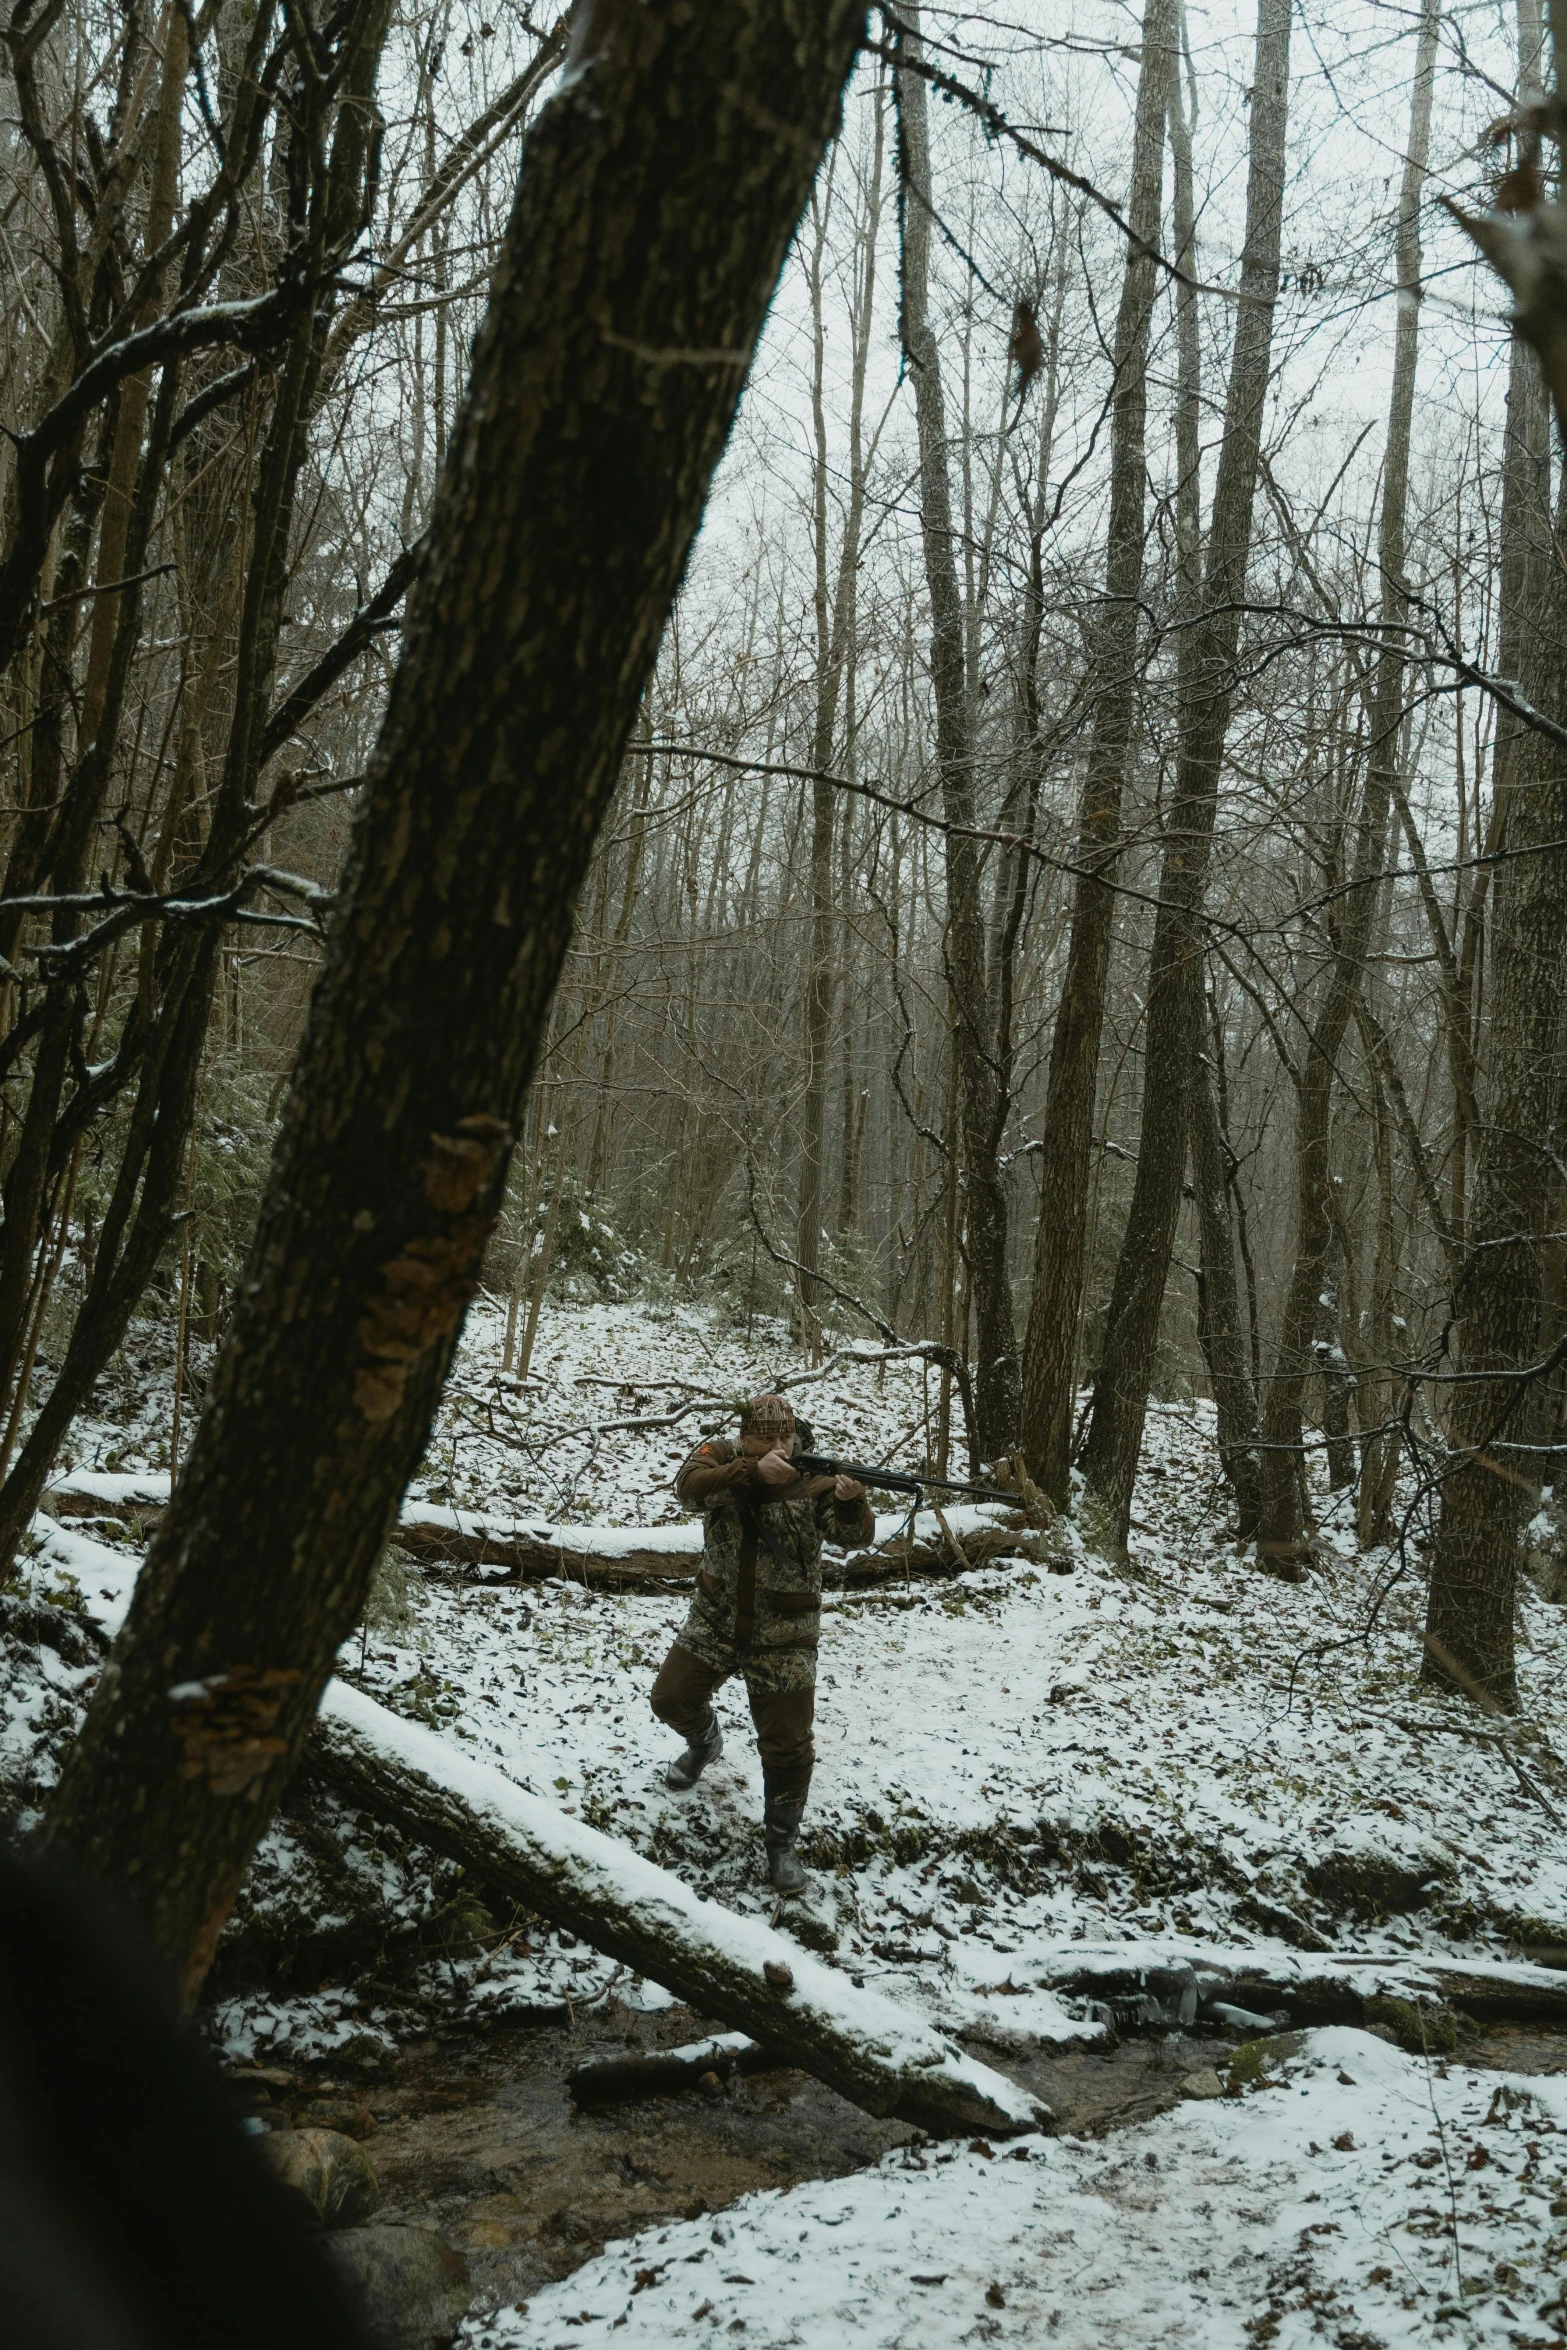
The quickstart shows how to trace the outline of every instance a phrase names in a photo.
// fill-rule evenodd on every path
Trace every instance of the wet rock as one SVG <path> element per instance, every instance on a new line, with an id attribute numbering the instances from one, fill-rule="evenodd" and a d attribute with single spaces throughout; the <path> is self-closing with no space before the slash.
<path id="1" fill-rule="evenodd" d="M 1199 2100 L 1223 2097 L 1226 2091 L 1218 2073 L 1210 2069 L 1203 2069 L 1184 2076 L 1180 2083 L 1182 2096 L 1187 2099 Z"/>
<path id="2" fill-rule="evenodd" d="M 290 2069 L 255 2065 L 248 2065 L 233 2069 L 228 2076 L 242 2091 L 256 2088 L 267 2089 L 289 2090 L 295 2087 L 298 2076 Z"/>
<path id="3" fill-rule="evenodd" d="M 368 2108 L 356 2101 L 335 2099 L 317 2099 L 304 2106 L 297 2116 L 299 2125 L 304 2128 L 334 2131 L 355 2140 L 362 2140 L 373 2134 L 378 2126 L 375 2117 Z"/>
<path id="4" fill-rule="evenodd" d="M 302 2202 L 315 2222 L 328 2230 L 352 2227 L 372 2216 L 383 2199 L 377 2176 L 367 2156 L 353 2139 L 335 2130 L 309 2128 L 272 2130 L 260 2142 L 261 2154 L 278 2182 Z"/>
<path id="5" fill-rule="evenodd" d="M 390 2041 L 369 2032 L 360 2032 L 353 2035 L 334 2052 L 335 2064 L 358 2075 L 362 2080 L 375 2081 L 385 2078 L 392 2068 L 396 2050 Z"/>
<path id="6" fill-rule="evenodd" d="M 385 2350 L 426 2350 L 449 2341 L 469 2306 L 473 2291 L 465 2261 L 432 2231 L 403 2225 L 358 2228 L 328 2237 L 325 2248 L 344 2285 L 360 2309 L 370 2331 Z"/>

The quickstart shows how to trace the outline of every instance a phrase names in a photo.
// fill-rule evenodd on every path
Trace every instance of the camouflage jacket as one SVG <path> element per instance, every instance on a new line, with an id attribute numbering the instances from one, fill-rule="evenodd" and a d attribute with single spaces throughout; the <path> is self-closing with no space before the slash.
<path id="1" fill-rule="evenodd" d="M 678 1643 L 711 1666 L 743 1671 L 748 1679 L 773 1692 L 812 1685 L 819 1634 L 822 1539 L 845 1545 L 873 1540 L 875 1519 L 867 1501 L 838 1502 L 828 1477 L 800 1478 L 783 1487 L 764 1484 L 754 1461 L 732 1443 L 714 1439 L 692 1452 L 675 1478 L 676 1497 L 704 1515 L 704 1553 L 692 1606 Z"/>

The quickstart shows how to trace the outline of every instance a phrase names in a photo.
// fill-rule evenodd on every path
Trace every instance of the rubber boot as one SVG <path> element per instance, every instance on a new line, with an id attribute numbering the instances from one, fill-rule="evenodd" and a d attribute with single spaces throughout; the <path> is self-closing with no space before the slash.
<path id="1" fill-rule="evenodd" d="M 802 1892 L 809 1883 L 808 1875 L 796 1852 L 805 1800 L 805 1789 L 767 1795 L 764 1812 L 764 1833 L 769 1883 L 780 1895 Z"/>
<path id="2" fill-rule="evenodd" d="M 709 1708 L 706 1726 L 666 1768 L 665 1783 L 672 1791 L 685 1792 L 695 1785 L 708 1765 L 721 1755 L 723 1744 L 721 1730 L 715 1713 Z"/>

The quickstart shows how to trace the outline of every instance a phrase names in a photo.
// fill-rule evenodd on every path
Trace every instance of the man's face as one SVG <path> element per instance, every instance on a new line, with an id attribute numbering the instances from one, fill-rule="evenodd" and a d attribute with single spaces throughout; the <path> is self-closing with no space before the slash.
<path id="1" fill-rule="evenodd" d="M 749 1457 L 758 1459 L 773 1451 L 780 1451 L 787 1456 L 792 1452 L 795 1433 L 792 1424 L 787 1426 L 773 1426 L 758 1430 L 743 1431 L 740 1440 L 742 1451 Z"/>

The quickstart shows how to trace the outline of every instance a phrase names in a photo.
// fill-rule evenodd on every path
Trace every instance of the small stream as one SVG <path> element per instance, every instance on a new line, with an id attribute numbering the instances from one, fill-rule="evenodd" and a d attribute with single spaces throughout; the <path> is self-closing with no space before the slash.
<path id="1" fill-rule="evenodd" d="M 868 2117 L 808 2075 L 790 2069 L 737 2078 L 714 2095 L 686 2092 L 583 2114 L 566 2094 L 567 2073 L 586 2054 L 689 2043 L 709 2027 L 682 2006 L 642 2015 L 615 2006 L 600 2014 L 479 2032 L 457 2029 L 408 2046 L 372 2081 L 338 2079 L 325 2069 L 233 2076 L 247 2106 L 270 2126 L 329 2126 L 363 2138 L 387 2200 L 377 2219 L 433 2228 L 467 2260 L 480 2308 L 516 2303 L 595 2256 L 606 2242 L 670 2220 L 716 2212 L 748 2193 L 853 2172 L 920 2134 L 904 2123 Z M 1224 2061 L 1232 2043 L 1209 2036 L 1172 2034 L 1128 2039 L 1107 2050 L 977 2051 L 1048 2100 L 1061 2130 L 1095 2135 L 1149 2117 L 1181 2101 L 1185 2079 Z M 1518 2026 L 1490 2028 L 1463 2043 L 1462 2062 L 1541 2074 L 1567 2070 L 1567 2032 Z"/>

